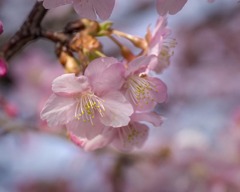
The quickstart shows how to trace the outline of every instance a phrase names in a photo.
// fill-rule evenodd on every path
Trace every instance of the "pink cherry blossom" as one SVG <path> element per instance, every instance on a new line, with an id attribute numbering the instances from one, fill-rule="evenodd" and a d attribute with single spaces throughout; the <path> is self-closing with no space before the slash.
<path id="1" fill-rule="evenodd" d="M 149 128 L 147 125 L 143 124 L 143 122 L 147 122 L 154 126 L 155 127 L 159 127 L 162 123 L 163 122 L 162 117 L 154 112 L 149 112 L 151 113 L 134 113 L 131 117 L 131 119 L 130 123 L 126 126 L 120 128 L 114 129 L 115 133 L 114 138 L 112 142 L 112 145 L 117 149 L 121 151 L 130 151 L 136 148 L 141 148 L 143 144 L 144 144 L 148 137 Z"/>
<path id="2" fill-rule="evenodd" d="M 0 34 L 4 33 L 3 32 L 3 25 L 0 19 Z"/>
<path id="3" fill-rule="evenodd" d="M 128 125 L 118 128 L 114 128 L 112 127 L 104 129 L 101 134 L 97 134 L 90 139 L 85 138 L 81 137 L 78 133 L 71 131 L 68 132 L 70 138 L 74 143 L 82 148 L 87 151 L 90 151 L 105 147 L 106 146 L 112 144 L 113 147 L 121 151 L 130 151 L 135 148 L 139 148 L 143 145 L 147 138 L 149 129 L 147 125 L 146 125 L 141 122 L 147 122 L 151 124 L 156 127 L 160 126 L 162 122 L 162 117 L 152 111 L 151 113 L 135 113 L 131 116 L 131 120 Z"/>
<path id="4" fill-rule="evenodd" d="M 0 77 L 6 75 L 7 73 L 7 66 L 5 61 L 1 58 L 0 59 Z"/>
<path id="5" fill-rule="evenodd" d="M 170 37 L 171 31 L 167 26 L 167 18 L 165 17 L 159 17 L 154 30 L 151 34 L 151 32 L 149 29 L 147 33 L 148 50 L 147 55 L 154 55 L 155 57 L 148 66 L 148 69 L 153 71 L 156 73 L 161 73 L 165 68 L 169 66 L 170 62 L 170 59 L 173 54 L 173 53 L 172 49 L 176 46 L 176 42 L 175 39 L 168 38 Z"/>
<path id="6" fill-rule="evenodd" d="M 163 16 L 164 15 L 168 14 L 168 13 L 172 15 L 173 15 L 180 11 L 186 3 L 188 1 L 186 0 L 158 0 L 156 1 L 157 5 L 157 10 L 159 14 Z"/>
<path id="7" fill-rule="evenodd" d="M 142 56 L 137 58 L 129 63 L 125 73 L 125 79 L 126 79 L 125 83 L 123 87 L 123 90 L 125 93 L 126 98 L 128 99 L 137 111 L 147 111 L 151 110 L 155 107 L 156 103 L 161 103 L 167 100 L 167 88 L 165 84 L 158 78 L 149 76 L 145 73 L 146 69 L 151 62 L 153 58 L 153 56 Z"/>
<path id="8" fill-rule="evenodd" d="M 48 100 L 41 113 L 41 118 L 46 121 L 50 127 L 58 127 L 64 125 L 69 129 L 77 132 L 81 135 L 90 138 L 99 134 L 107 127 L 119 127 L 127 125 L 130 120 L 130 116 L 133 112 L 132 106 L 125 98 L 119 90 L 123 83 L 123 79 L 122 75 L 123 71 L 123 66 L 115 59 L 106 57 L 104 58 L 99 58 L 92 61 L 85 70 L 84 75 L 76 76 L 73 74 L 65 74 L 58 77 L 53 81 L 52 86 L 53 93 Z"/>
<path id="9" fill-rule="evenodd" d="M 48 9 L 54 8 L 58 6 L 69 4 L 72 4 L 74 9 L 78 14 L 79 16 L 83 18 L 87 18 L 91 19 L 96 20 L 97 16 L 95 15 L 98 15 L 100 19 L 105 20 L 109 18 L 112 12 L 113 8 L 115 4 L 115 0 L 43 0 L 43 6 Z"/>

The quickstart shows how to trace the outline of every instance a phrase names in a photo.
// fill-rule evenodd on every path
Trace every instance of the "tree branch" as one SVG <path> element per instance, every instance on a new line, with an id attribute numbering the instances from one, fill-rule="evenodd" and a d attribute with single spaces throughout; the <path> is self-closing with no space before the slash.
<path id="1" fill-rule="evenodd" d="M 47 10 L 42 6 L 42 2 L 37 2 L 28 16 L 26 20 L 21 27 L 3 48 L 1 52 L 1 55 L 7 60 L 8 60 L 17 52 L 28 43 L 33 40 L 39 37 L 41 33 L 41 28 L 40 26 L 43 19 L 47 12 Z"/>

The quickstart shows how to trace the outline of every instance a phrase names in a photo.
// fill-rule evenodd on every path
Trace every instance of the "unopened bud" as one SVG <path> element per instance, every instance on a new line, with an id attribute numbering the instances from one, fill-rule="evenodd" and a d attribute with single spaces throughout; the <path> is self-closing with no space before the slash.
<path id="1" fill-rule="evenodd" d="M 4 110 L 8 116 L 12 117 L 16 117 L 18 114 L 18 110 L 16 106 L 10 103 L 8 103 L 4 106 Z"/>
<path id="2" fill-rule="evenodd" d="M 102 47 L 100 42 L 94 37 L 90 35 L 83 33 L 79 32 L 81 33 L 76 34 L 72 40 L 70 44 L 72 50 L 76 51 L 77 52 L 82 51 L 80 52 L 87 53 L 96 51 L 100 51 Z"/>
<path id="3" fill-rule="evenodd" d="M 85 27 L 85 30 L 84 30 L 86 34 L 89 34 L 94 35 L 98 33 L 100 29 L 99 23 L 95 21 L 87 19 L 81 19 L 81 20 Z"/>
<path id="4" fill-rule="evenodd" d="M 112 33 L 116 35 L 124 38 L 129 40 L 133 45 L 141 49 L 145 50 L 147 46 L 147 44 L 146 40 L 136 36 L 125 33 L 120 31 L 114 30 L 112 30 Z"/>
<path id="5" fill-rule="evenodd" d="M 66 72 L 68 73 L 72 73 L 79 74 L 81 71 L 80 67 L 76 60 L 73 56 L 73 55 L 65 51 L 61 51 L 59 55 L 59 59 L 60 63 L 64 66 Z"/>
<path id="6" fill-rule="evenodd" d="M 6 63 L 4 59 L 0 58 L 0 77 L 5 76 L 7 73 L 7 67 Z"/>

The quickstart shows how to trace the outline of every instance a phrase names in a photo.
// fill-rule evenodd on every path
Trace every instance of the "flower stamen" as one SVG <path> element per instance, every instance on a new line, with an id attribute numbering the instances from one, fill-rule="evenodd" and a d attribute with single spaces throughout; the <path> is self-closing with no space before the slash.
<path id="1" fill-rule="evenodd" d="M 84 94 L 77 98 L 77 103 L 75 111 L 75 117 L 77 120 L 81 120 L 84 122 L 91 122 L 92 126 L 93 124 L 93 120 L 95 117 L 97 112 L 102 118 L 104 115 L 104 113 L 105 109 L 103 104 L 104 100 L 101 99 L 92 93 L 90 92 L 91 93 L 87 92 L 89 93 Z"/>
<path id="2" fill-rule="evenodd" d="M 174 52 L 172 49 L 176 47 L 177 43 L 175 39 L 171 39 L 169 38 L 164 41 L 159 54 L 158 57 L 159 61 L 161 61 L 162 65 L 166 67 L 169 65 L 171 56 L 175 53 Z"/>
<path id="3" fill-rule="evenodd" d="M 124 144 L 124 146 L 133 145 L 138 145 L 140 141 L 139 138 L 144 137 L 144 136 L 146 133 L 146 131 L 141 131 L 136 129 L 132 124 L 128 124 L 127 126 L 120 128 L 118 134 L 119 134 L 119 138 L 121 139 Z"/>
<path id="4" fill-rule="evenodd" d="M 145 78 L 143 77 L 136 76 L 134 75 L 129 78 L 127 82 L 128 86 L 128 91 L 131 99 L 135 105 L 138 105 L 142 103 L 140 102 L 145 102 L 143 103 L 147 104 L 154 101 L 154 99 L 151 94 L 152 91 L 157 92 L 158 92 L 155 85 L 154 85 Z"/>

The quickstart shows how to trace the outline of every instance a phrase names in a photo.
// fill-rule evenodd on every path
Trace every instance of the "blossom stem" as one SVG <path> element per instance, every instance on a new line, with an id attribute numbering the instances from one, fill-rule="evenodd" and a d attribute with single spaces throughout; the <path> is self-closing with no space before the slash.
<path id="1" fill-rule="evenodd" d="M 113 33 L 111 34 L 114 34 L 120 37 L 122 37 L 129 40 L 133 45 L 139 48 L 144 50 L 146 48 L 147 44 L 147 43 L 144 39 L 134 36 L 130 34 L 125 33 L 121 31 L 115 30 L 110 31 Z"/>
<path id="2" fill-rule="evenodd" d="M 107 57 L 105 54 L 97 50 L 95 52 L 98 56 L 103 57 Z"/>
<path id="3" fill-rule="evenodd" d="M 123 57 L 129 61 L 133 60 L 134 59 L 134 55 L 133 54 L 127 47 L 120 43 L 117 39 L 110 35 L 108 36 L 120 49 Z"/>

